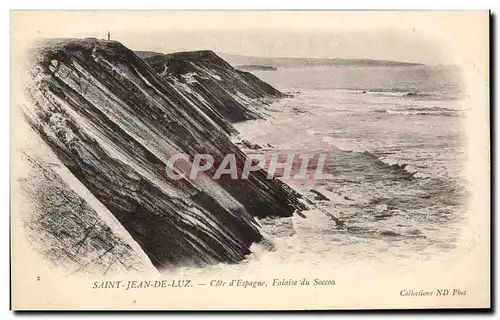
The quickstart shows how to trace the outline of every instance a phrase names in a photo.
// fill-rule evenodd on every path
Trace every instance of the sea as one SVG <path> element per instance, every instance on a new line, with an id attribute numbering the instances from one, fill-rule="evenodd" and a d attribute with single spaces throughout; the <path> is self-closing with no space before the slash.
<path id="1" fill-rule="evenodd" d="M 464 91 L 460 68 L 451 66 L 360 67 L 351 66 L 311 67 L 252 72 L 257 76 L 285 93 L 288 97 L 272 103 L 263 110 L 266 118 L 235 124 L 242 138 L 275 151 L 316 152 L 328 153 L 330 157 L 326 165 L 333 176 L 332 180 L 285 181 L 316 204 L 316 208 L 304 213 L 305 217 L 298 216 L 282 219 L 263 219 L 259 221 L 267 238 L 275 245 L 271 251 L 256 245 L 248 259 L 236 265 L 221 264 L 198 270 L 183 270 L 183 274 L 237 274 L 301 268 L 319 268 L 325 270 L 336 270 L 359 266 L 361 270 L 376 266 L 380 269 L 402 267 L 434 261 L 452 262 L 463 254 L 463 227 L 467 218 L 467 201 L 469 189 L 463 168 L 467 160 L 464 121 L 470 111 L 464 107 Z M 330 214 L 341 220 L 343 225 L 339 226 Z"/>

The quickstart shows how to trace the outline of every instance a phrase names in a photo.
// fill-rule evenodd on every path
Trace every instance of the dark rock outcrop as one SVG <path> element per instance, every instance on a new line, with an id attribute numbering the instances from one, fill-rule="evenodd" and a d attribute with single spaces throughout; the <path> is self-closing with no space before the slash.
<path id="1" fill-rule="evenodd" d="M 323 201 L 327 201 L 331 200 L 324 195 L 318 191 L 314 189 L 310 189 L 311 192 L 315 194 L 315 195 L 314 199 L 316 200 Z"/>
<path id="2" fill-rule="evenodd" d="M 242 145 L 246 148 L 254 150 L 262 149 L 262 147 L 260 145 L 251 143 L 250 141 L 244 139 L 244 140 L 241 141 Z"/>

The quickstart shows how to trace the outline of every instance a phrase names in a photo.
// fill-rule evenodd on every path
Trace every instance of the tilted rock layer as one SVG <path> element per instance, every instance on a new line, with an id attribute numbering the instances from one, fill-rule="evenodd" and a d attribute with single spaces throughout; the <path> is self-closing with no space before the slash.
<path id="1" fill-rule="evenodd" d="M 210 52 L 182 53 L 161 58 L 164 69 L 160 75 L 151 61 L 152 68 L 131 51 L 118 42 L 92 39 L 63 39 L 47 41 L 34 50 L 26 84 L 26 101 L 22 106 L 25 119 L 69 170 L 116 218 L 147 255 L 157 269 L 187 265 L 203 266 L 208 263 L 241 261 L 249 252 L 250 244 L 261 241 L 262 236 L 253 217 L 290 216 L 297 210 L 305 209 L 298 194 L 278 180 L 268 180 L 264 171 L 252 171 L 248 180 L 223 179 L 216 182 L 208 177 L 196 180 L 172 180 L 165 171 L 167 161 L 173 154 L 184 153 L 192 157 L 198 153 L 212 154 L 218 161 L 231 152 L 241 161 L 247 158 L 230 140 L 228 134 L 235 132 L 230 122 L 248 119 L 256 115 L 244 105 L 256 99 L 278 97 L 282 94 L 251 75 L 239 72 Z"/>

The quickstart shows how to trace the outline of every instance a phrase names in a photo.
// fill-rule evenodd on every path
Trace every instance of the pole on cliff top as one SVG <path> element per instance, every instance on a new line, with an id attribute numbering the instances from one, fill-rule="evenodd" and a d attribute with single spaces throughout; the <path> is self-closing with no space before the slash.
<path id="1" fill-rule="evenodd" d="M 108 31 L 108 42 L 110 39 L 110 31 Z"/>

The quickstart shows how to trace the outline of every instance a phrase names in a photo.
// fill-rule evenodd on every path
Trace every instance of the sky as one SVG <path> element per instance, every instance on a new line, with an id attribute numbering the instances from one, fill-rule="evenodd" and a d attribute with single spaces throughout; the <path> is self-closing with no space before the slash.
<path id="1" fill-rule="evenodd" d="M 470 46 L 476 42 L 487 43 L 487 35 L 483 31 L 488 22 L 488 12 L 430 11 L 214 11 L 19 11 L 11 14 L 11 32 L 13 41 L 21 42 L 39 38 L 92 37 L 105 39 L 109 30 L 113 40 L 119 41 L 133 50 L 143 50 L 167 53 L 190 50 L 211 50 L 222 53 L 269 57 L 348 58 L 380 59 L 429 64 L 456 64 L 455 53 L 462 55 L 466 53 L 485 55 L 484 46 Z M 471 48 L 477 48 L 479 52 L 470 52 Z"/>
<path id="2" fill-rule="evenodd" d="M 135 50 L 147 50 L 165 53 L 180 51 L 199 50 L 209 49 L 218 52 L 251 56 L 274 57 L 344 58 L 363 58 L 385 60 L 392 60 L 430 64 L 446 63 L 446 55 L 437 41 L 433 41 L 432 37 L 420 37 L 409 32 L 388 28 L 377 30 L 332 30 L 310 29 L 297 30 L 277 29 L 231 29 L 209 30 L 200 29 L 186 30 L 167 30 L 139 33 L 131 31 L 122 31 L 112 32 L 112 38 Z"/>

